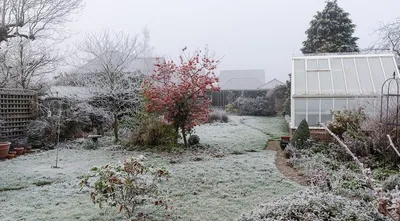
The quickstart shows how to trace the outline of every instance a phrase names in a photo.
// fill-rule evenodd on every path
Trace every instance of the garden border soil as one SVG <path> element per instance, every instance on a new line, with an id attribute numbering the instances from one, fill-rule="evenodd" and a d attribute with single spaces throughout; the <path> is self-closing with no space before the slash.
<path id="1" fill-rule="evenodd" d="M 275 162 L 276 166 L 283 175 L 291 180 L 296 182 L 300 184 L 301 185 L 306 186 L 306 182 L 303 176 L 295 169 L 291 167 L 286 164 L 287 160 L 287 159 L 284 154 L 284 151 L 281 149 L 279 141 L 268 141 L 267 148 L 265 149 L 269 150 L 277 152 L 276 153 L 276 158 Z"/>

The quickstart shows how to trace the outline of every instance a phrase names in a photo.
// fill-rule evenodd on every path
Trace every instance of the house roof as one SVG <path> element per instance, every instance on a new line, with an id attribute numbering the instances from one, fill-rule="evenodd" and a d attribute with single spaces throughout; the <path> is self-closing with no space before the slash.
<path id="1" fill-rule="evenodd" d="M 270 81 L 260 86 L 258 89 L 273 89 L 278 86 L 283 85 L 284 85 L 284 83 L 280 81 L 275 78 Z"/>
<path id="2" fill-rule="evenodd" d="M 91 97 L 92 96 L 88 88 L 84 87 L 68 86 L 51 86 L 47 92 L 46 90 L 46 95 L 42 97 L 44 98 L 55 97 L 65 98 L 82 99 L 86 99 Z"/>
<path id="3" fill-rule="evenodd" d="M 327 95 L 336 96 L 343 95 L 352 96 L 375 95 L 381 94 L 381 89 L 384 81 L 393 76 L 393 72 L 398 78 L 399 72 L 394 53 L 372 54 L 359 53 L 361 54 L 328 54 L 308 56 L 293 57 L 292 93 L 297 96 L 322 95 Z"/>
<path id="4" fill-rule="evenodd" d="M 255 90 L 263 84 L 265 83 L 265 74 L 264 70 L 222 70 L 220 71 L 219 80 L 219 85 L 222 91 L 223 90 Z"/>

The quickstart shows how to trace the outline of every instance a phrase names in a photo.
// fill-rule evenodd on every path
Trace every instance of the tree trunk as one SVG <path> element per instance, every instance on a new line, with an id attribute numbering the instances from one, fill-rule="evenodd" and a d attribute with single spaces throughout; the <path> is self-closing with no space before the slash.
<path id="1" fill-rule="evenodd" d="M 181 129 L 184 142 L 184 145 L 186 149 L 188 147 L 186 135 L 186 132 L 184 128 Z"/>
<path id="2" fill-rule="evenodd" d="M 179 138 L 179 126 L 175 126 L 175 131 L 177 136 L 176 137 L 175 144 L 178 144 Z"/>
<path id="3" fill-rule="evenodd" d="M 114 113 L 114 132 L 115 142 L 117 143 L 119 140 L 118 133 L 119 129 L 118 131 L 119 127 L 118 122 L 117 115 L 118 114 Z"/>

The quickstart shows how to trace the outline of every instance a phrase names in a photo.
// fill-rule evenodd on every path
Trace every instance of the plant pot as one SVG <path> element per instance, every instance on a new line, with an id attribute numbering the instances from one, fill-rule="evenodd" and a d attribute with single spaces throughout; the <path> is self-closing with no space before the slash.
<path id="1" fill-rule="evenodd" d="M 8 159 L 13 159 L 15 156 L 15 154 L 10 154 L 10 152 L 7 156 Z"/>
<path id="2" fill-rule="evenodd" d="M 3 159 L 7 157 L 9 151 L 10 143 L 8 142 L 0 142 L 0 159 Z"/>
<path id="3" fill-rule="evenodd" d="M 16 155 L 18 153 L 15 151 L 9 151 L 9 155 L 10 154 Z"/>
<path id="4" fill-rule="evenodd" d="M 281 136 L 281 140 L 284 141 L 290 141 L 290 138 L 292 137 L 288 136 Z"/>
<path id="5" fill-rule="evenodd" d="M 27 153 L 31 153 L 32 151 L 32 147 L 30 146 L 26 146 L 25 149 L 26 154 Z"/>
<path id="6" fill-rule="evenodd" d="M 13 149 L 17 152 L 17 155 L 21 155 L 24 154 L 24 150 L 25 152 L 24 148 L 20 147 L 16 148 Z"/>

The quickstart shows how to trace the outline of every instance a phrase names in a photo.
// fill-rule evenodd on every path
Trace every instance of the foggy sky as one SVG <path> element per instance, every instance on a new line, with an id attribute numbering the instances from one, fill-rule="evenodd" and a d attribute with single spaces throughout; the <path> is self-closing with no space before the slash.
<path id="1" fill-rule="evenodd" d="M 151 30 L 151 44 L 155 47 L 157 54 L 169 58 L 176 58 L 186 45 L 189 51 L 204 48 L 207 44 L 209 49 L 224 57 L 218 69 L 264 69 L 266 73 L 266 80 L 277 78 L 283 81 L 287 79 L 287 74 L 291 72 L 291 56 L 301 54 L 299 50 L 302 46 L 302 42 L 306 37 L 304 33 L 316 12 L 322 10 L 325 5 L 325 0 L 140 0 L 88 0 L 85 9 L 78 15 L 74 17 L 74 21 L 66 26 L 76 34 L 67 41 L 63 43 L 63 47 L 72 46 L 73 43 L 83 39 L 86 33 L 99 32 L 106 28 L 135 34 L 140 33 L 143 26 Z M 372 31 L 379 26 L 379 22 L 393 21 L 396 17 L 400 17 L 400 0 L 338 0 L 338 5 L 351 14 L 351 18 L 357 26 L 355 36 L 359 37 L 358 45 L 362 48 L 368 47 L 376 38 Z"/>

